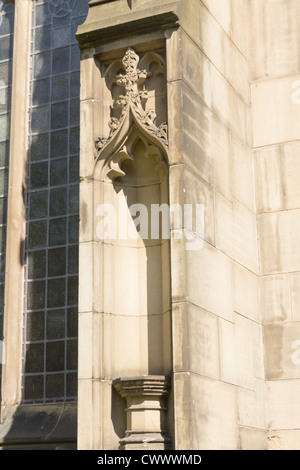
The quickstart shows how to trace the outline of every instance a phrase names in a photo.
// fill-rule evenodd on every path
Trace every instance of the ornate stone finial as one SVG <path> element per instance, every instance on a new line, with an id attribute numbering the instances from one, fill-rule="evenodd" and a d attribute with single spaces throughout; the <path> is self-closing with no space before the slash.
<path id="1" fill-rule="evenodd" d="M 129 48 L 126 53 L 122 61 L 125 68 L 125 75 L 121 74 L 117 74 L 117 85 L 125 87 L 126 92 L 126 96 L 134 99 L 135 100 L 140 94 L 138 90 L 138 85 L 143 83 L 147 77 L 147 71 L 145 70 L 140 71 L 137 66 L 139 62 L 139 56 L 135 53 L 133 49 Z"/>
<path id="2" fill-rule="evenodd" d="M 168 146 L 167 126 L 166 122 L 157 127 L 155 123 L 156 119 L 156 113 L 152 110 L 145 110 L 145 104 L 148 99 L 148 94 L 144 82 L 146 81 L 148 74 L 146 69 L 139 70 L 138 65 L 140 59 L 133 49 L 129 48 L 126 52 L 122 61 L 125 73 L 119 74 L 115 77 L 115 84 L 120 87 L 124 88 L 125 94 L 118 95 L 114 100 L 114 107 L 121 109 L 121 114 L 119 119 L 112 117 L 109 123 L 110 132 L 108 138 L 98 137 L 95 141 L 96 152 L 94 157 L 99 158 L 104 147 L 111 141 L 126 118 L 127 113 L 131 110 L 137 121 L 143 129 L 145 131 L 151 134 L 166 147 Z M 142 84 L 143 88 L 141 89 Z"/>

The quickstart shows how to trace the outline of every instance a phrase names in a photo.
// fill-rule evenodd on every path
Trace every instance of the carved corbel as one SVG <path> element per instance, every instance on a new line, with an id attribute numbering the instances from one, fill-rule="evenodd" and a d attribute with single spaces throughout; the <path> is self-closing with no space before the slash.
<path id="1" fill-rule="evenodd" d="M 120 450 L 139 450 L 143 449 L 154 450 L 169 450 L 171 447 L 171 441 L 168 435 L 167 412 L 167 401 L 170 389 L 170 381 L 168 377 L 162 376 L 145 376 L 141 377 L 119 378 L 113 381 L 114 387 L 121 397 L 126 398 L 126 416 L 127 428 L 124 436 L 120 441 Z"/>

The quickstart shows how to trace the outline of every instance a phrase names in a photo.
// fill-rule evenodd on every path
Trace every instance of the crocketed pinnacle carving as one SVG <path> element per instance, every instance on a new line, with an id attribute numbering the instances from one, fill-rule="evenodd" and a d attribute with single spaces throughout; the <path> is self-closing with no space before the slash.
<path id="1" fill-rule="evenodd" d="M 119 95 L 114 101 L 114 107 L 121 108 L 121 114 L 119 119 L 112 117 L 109 123 L 110 132 L 108 138 L 98 137 L 95 142 L 96 152 L 95 157 L 99 158 L 103 150 L 111 141 L 126 119 L 127 114 L 131 110 L 136 120 L 142 129 L 153 136 L 166 147 L 168 146 L 168 137 L 167 124 L 163 123 L 158 128 L 155 123 L 156 119 L 156 114 L 154 110 L 145 110 L 145 104 L 148 99 L 148 94 L 144 83 L 147 78 L 147 70 L 138 70 L 139 57 L 133 49 L 129 48 L 126 53 L 122 61 L 125 70 L 125 74 L 118 74 L 115 81 L 116 85 L 124 88 L 125 94 Z M 142 91 L 140 86 L 143 86 Z"/>

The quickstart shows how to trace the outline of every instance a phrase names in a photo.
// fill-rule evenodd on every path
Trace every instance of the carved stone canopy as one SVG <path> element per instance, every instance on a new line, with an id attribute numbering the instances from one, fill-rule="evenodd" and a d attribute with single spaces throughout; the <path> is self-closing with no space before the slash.
<path id="1" fill-rule="evenodd" d="M 113 101 L 113 109 L 119 110 L 118 117 L 112 116 L 108 125 L 110 130 L 107 138 L 99 137 L 95 140 L 95 145 L 96 149 L 95 156 L 97 162 L 100 158 L 104 159 L 109 167 L 108 173 L 112 179 L 123 174 L 121 168 L 122 162 L 127 158 L 132 159 L 133 157 L 126 149 L 126 142 L 130 141 L 134 131 L 139 134 L 146 146 L 148 156 L 157 153 L 157 160 L 160 161 L 167 156 L 168 148 L 168 133 L 167 124 L 163 123 L 159 126 L 156 125 L 156 112 L 152 109 L 146 109 L 145 105 L 148 100 L 148 92 L 145 87 L 145 82 L 149 74 L 146 69 L 139 70 L 138 66 L 140 59 L 133 49 L 129 48 L 122 59 L 122 66 L 125 73 L 117 73 L 113 79 L 110 79 L 111 85 L 119 87 L 122 92 L 117 94 Z M 109 68 L 113 68 L 115 64 L 112 64 Z"/>

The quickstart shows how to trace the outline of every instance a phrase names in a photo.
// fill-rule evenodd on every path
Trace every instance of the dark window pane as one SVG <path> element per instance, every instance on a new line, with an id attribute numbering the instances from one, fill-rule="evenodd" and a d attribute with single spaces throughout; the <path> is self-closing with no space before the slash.
<path id="1" fill-rule="evenodd" d="M 4 255 L 1 255 L 0 253 L 0 282 L 4 282 L 5 265 L 5 259 Z"/>
<path id="2" fill-rule="evenodd" d="M 56 398 L 63 397 L 64 395 L 64 374 L 52 374 L 46 376 L 46 398 Z"/>
<path id="3" fill-rule="evenodd" d="M 29 312 L 27 316 L 26 335 L 28 341 L 36 341 L 43 340 L 44 338 L 44 328 L 45 316 L 43 311 L 41 312 Z"/>
<path id="4" fill-rule="evenodd" d="M 49 150 L 49 134 L 47 133 L 43 134 L 33 135 L 31 141 L 31 147 L 30 149 L 31 153 L 31 161 L 45 160 L 48 158 Z"/>
<path id="5" fill-rule="evenodd" d="M 30 198 L 30 218 L 32 219 L 43 218 L 47 217 L 48 209 L 48 191 L 39 191 L 37 192 L 31 193 Z"/>
<path id="6" fill-rule="evenodd" d="M 53 104 L 51 107 L 51 129 L 63 128 L 68 126 L 68 102 L 61 102 L 59 103 Z"/>
<path id="7" fill-rule="evenodd" d="M 44 51 L 51 48 L 51 28 L 48 26 L 44 27 L 38 28 L 35 29 L 35 51 Z"/>
<path id="8" fill-rule="evenodd" d="M 77 1 L 72 11 L 72 17 L 81 16 L 86 15 L 88 10 L 88 2 L 86 1 Z"/>
<path id="9" fill-rule="evenodd" d="M 62 245 L 66 243 L 66 237 L 67 233 L 66 224 L 66 218 L 61 218 L 63 219 L 54 219 L 49 221 L 49 244 L 50 246 L 57 245 Z"/>
<path id="10" fill-rule="evenodd" d="M 79 127 L 75 127 L 70 129 L 70 154 L 78 154 L 79 152 Z"/>
<path id="11" fill-rule="evenodd" d="M 60 339 L 65 337 L 65 311 L 63 310 L 57 310 L 53 311 L 48 311 L 47 316 L 47 339 L 50 340 L 56 339 Z"/>
<path id="12" fill-rule="evenodd" d="M 68 305 L 76 305 L 78 301 L 78 277 L 76 276 L 72 277 L 69 277 L 68 282 Z"/>
<path id="13" fill-rule="evenodd" d="M 69 308 L 67 311 L 67 336 L 70 337 L 77 337 L 78 333 L 78 311 L 77 307 L 72 307 L 74 308 Z"/>
<path id="14" fill-rule="evenodd" d="M 68 250 L 68 273 L 71 274 L 77 274 L 78 272 L 78 246 L 70 246 Z"/>
<path id="15" fill-rule="evenodd" d="M 43 382 L 44 384 L 43 376 L 39 375 L 40 376 L 26 376 L 25 379 L 25 392 L 24 396 L 25 400 L 32 400 L 41 398 L 43 395 Z"/>
<path id="16" fill-rule="evenodd" d="M 6 197 L 2 197 L 1 199 L 0 197 L 0 224 L 4 224 L 6 223 L 7 215 L 7 199 Z"/>
<path id="17" fill-rule="evenodd" d="M 53 76 L 52 81 L 52 97 L 51 95 L 52 102 L 55 101 L 62 101 L 68 98 L 69 94 L 68 89 L 69 91 L 69 74 L 65 74 L 61 75 Z"/>
<path id="18" fill-rule="evenodd" d="M 79 212 L 79 189 L 78 185 L 74 186 L 71 186 L 69 189 L 69 212 L 70 214 Z"/>
<path id="19" fill-rule="evenodd" d="M 67 369 L 70 370 L 76 370 L 77 368 L 77 356 L 78 344 L 77 340 L 70 340 L 68 341 L 67 342 Z"/>
<path id="20" fill-rule="evenodd" d="M 69 233 L 68 235 L 69 239 L 69 243 L 76 243 L 78 242 L 79 232 L 79 217 L 77 216 L 71 216 L 73 217 L 69 217 Z"/>
<path id="21" fill-rule="evenodd" d="M 65 215 L 67 212 L 67 188 L 59 188 L 55 189 L 51 189 L 50 194 L 50 216 L 54 216 Z"/>
<path id="22" fill-rule="evenodd" d="M 3 253 L 5 253 L 6 241 L 6 231 L 4 227 L 2 228 L 0 228 L 0 251 Z"/>
<path id="23" fill-rule="evenodd" d="M 46 273 L 46 252 L 47 251 L 44 250 L 40 251 L 28 252 L 28 279 L 32 279 L 41 278 L 45 277 Z"/>
<path id="24" fill-rule="evenodd" d="M 44 370 L 44 344 L 42 343 L 34 343 L 26 346 L 26 355 L 25 372 L 28 373 L 34 373 L 43 372 Z"/>
<path id="25" fill-rule="evenodd" d="M 58 159 L 51 161 L 50 166 L 50 182 L 51 186 L 56 186 L 60 185 L 65 184 L 67 183 L 68 175 L 68 167 L 67 163 L 68 163 L 66 158 L 62 159 Z"/>
<path id="26" fill-rule="evenodd" d="M 48 276 L 50 277 L 57 276 L 61 276 L 66 274 L 66 248 L 56 248 L 54 249 L 49 249 L 48 254 Z"/>
<path id="27" fill-rule="evenodd" d="M 67 45 L 71 43 L 71 27 L 69 26 L 63 26 L 65 27 L 58 28 L 54 30 L 53 31 L 53 47 L 56 48 L 62 47 Z"/>
<path id="28" fill-rule="evenodd" d="M 69 71 L 70 63 L 70 55 L 69 48 L 67 47 L 65 48 L 57 49 L 52 52 L 52 68 L 53 74 L 57 74 L 64 73 Z"/>
<path id="29" fill-rule="evenodd" d="M 31 131 L 34 133 L 44 132 L 48 130 L 49 130 L 49 112 L 50 114 L 49 106 L 40 106 L 32 109 L 31 118 Z"/>
<path id="30" fill-rule="evenodd" d="M 10 36 L 6 36 L 8 37 L 1 37 L 0 40 L 0 60 L 8 60 L 12 55 L 12 41 Z"/>
<path id="31" fill-rule="evenodd" d="M 70 67 L 72 71 L 78 71 L 80 68 L 80 48 L 79 50 L 78 46 L 72 46 L 71 49 L 71 67 Z"/>
<path id="32" fill-rule="evenodd" d="M 35 105 L 39 105 L 44 104 L 49 102 L 50 96 L 50 80 L 48 79 L 41 79 L 43 80 L 38 80 L 34 82 L 33 83 L 33 94 L 32 98 L 34 106 Z"/>
<path id="33" fill-rule="evenodd" d="M 48 308 L 64 307 L 65 305 L 65 278 L 60 278 L 58 279 L 52 279 L 48 280 L 48 295 L 47 304 Z"/>
<path id="34" fill-rule="evenodd" d="M 80 85 L 80 75 L 79 71 L 77 72 L 73 72 L 71 73 L 70 82 L 70 97 L 75 98 L 79 98 L 80 88 L 79 83 Z"/>
<path id="35" fill-rule="evenodd" d="M 60 10 L 58 14 L 56 14 L 53 18 L 53 25 L 55 29 L 58 28 L 69 25 L 70 23 L 71 16 L 69 6 L 66 2 L 60 2 L 60 5 L 57 5 L 56 13 L 57 11 L 58 13 L 58 9 Z M 74 4 L 76 0 L 69 0 L 70 2 L 71 8 Z"/>
<path id="36" fill-rule="evenodd" d="M 49 76 L 51 72 L 51 52 L 47 52 L 45 53 L 41 53 L 34 55 L 34 65 L 33 72 L 34 78 L 38 78 L 45 77 Z"/>
<path id="37" fill-rule="evenodd" d="M 47 226 L 47 222 L 45 221 L 39 221 L 37 222 L 30 222 L 29 225 L 29 239 L 28 244 L 29 248 L 41 248 L 46 246 Z"/>
<path id="38" fill-rule="evenodd" d="M 27 283 L 27 309 L 30 310 L 40 310 L 44 308 L 45 304 L 45 281 L 33 281 Z"/>
<path id="39" fill-rule="evenodd" d="M 70 109 L 69 113 L 70 119 L 70 126 L 78 126 L 79 124 L 79 100 L 75 99 L 77 100 L 71 100 L 70 103 Z"/>
<path id="40" fill-rule="evenodd" d="M 67 155 L 68 151 L 68 130 L 63 130 L 59 131 L 53 132 L 51 134 L 51 158 L 60 157 Z"/>
<path id="41" fill-rule="evenodd" d="M 67 375 L 67 397 L 76 397 L 77 395 L 77 374 L 75 373 L 70 373 L 68 374 Z"/>
<path id="42" fill-rule="evenodd" d="M 65 359 L 64 354 L 65 356 L 65 343 L 62 341 L 58 342 L 50 342 L 46 344 L 46 371 L 49 372 L 61 371 L 64 370 Z"/>
<path id="43" fill-rule="evenodd" d="M 52 22 L 52 15 L 47 3 L 45 3 L 41 5 L 37 5 L 35 8 L 35 22 L 36 26 L 44 25 Z"/>
<path id="44" fill-rule="evenodd" d="M 70 157 L 69 164 L 69 180 L 70 184 L 79 182 L 79 160 L 78 156 L 74 157 Z"/>
<path id="45" fill-rule="evenodd" d="M 30 185 L 31 189 L 35 189 L 44 187 L 48 185 L 48 164 L 47 162 L 44 162 L 40 163 L 32 163 L 30 167 Z"/>
<path id="46" fill-rule="evenodd" d="M 0 284 L 0 300 L 2 308 L 3 308 L 4 296 L 4 285 L 2 284 Z M 2 339 L 2 335 L 3 329 L 2 330 L 3 324 L 3 316 L 4 315 L 0 314 L 0 339 Z"/>
<path id="47" fill-rule="evenodd" d="M 2 15 L 1 31 L 1 35 L 3 36 L 7 34 L 13 33 L 14 27 L 14 20 L 13 7 L 9 8 L 11 7 L 8 5 L 6 7 L 6 11 L 4 15 Z M 9 10 L 10 8 L 10 12 Z"/>

